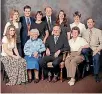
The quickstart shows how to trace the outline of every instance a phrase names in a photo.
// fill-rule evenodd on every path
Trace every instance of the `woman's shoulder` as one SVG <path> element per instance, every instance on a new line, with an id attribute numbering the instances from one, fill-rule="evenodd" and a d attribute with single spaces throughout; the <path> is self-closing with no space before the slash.
<path id="1" fill-rule="evenodd" d="M 6 37 L 5 35 L 2 39 L 2 43 L 8 43 L 7 35 Z"/>
<path id="2" fill-rule="evenodd" d="M 6 26 L 12 25 L 11 24 L 11 22 L 9 20 L 6 24 Z"/>

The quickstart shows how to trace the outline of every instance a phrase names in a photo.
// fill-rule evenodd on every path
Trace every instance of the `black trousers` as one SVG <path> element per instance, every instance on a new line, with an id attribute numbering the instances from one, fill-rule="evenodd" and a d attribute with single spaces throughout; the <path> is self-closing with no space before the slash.
<path id="1" fill-rule="evenodd" d="M 45 71 L 49 68 L 47 68 L 47 64 L 48 62 L 52 62 L 53 68 L 52 70 L 54 74 L 58 74 L 59 66 L 59 65 L 61 62 L 63 58 L 63 56 L 62 55 L 56 58 L 55 57 L 50 55 L 51 56 L 46 56 L 39 60 L 39 64 L 42 69 L 43 67 L 44 72 Z"/>

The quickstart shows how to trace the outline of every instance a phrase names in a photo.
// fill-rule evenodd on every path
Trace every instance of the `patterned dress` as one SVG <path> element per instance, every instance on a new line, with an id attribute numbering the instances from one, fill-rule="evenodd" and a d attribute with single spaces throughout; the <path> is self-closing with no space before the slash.
<path id="1" fill-rule="evenodd" d="M 9 82 L 5 84 L 8 85 L 12 85 L 21 84 L 22 82 L 26 82 L 27 80 L 27 75 L 26 66 L 26 62 L 23 58 L 17 59 L 14 58 L 9 56 L 4 52 L 3 48 L 2 46 L 2 51 L 1 55 L 2 55 L 0 58 L 0 60 L 3 64 L 7 75 L 9 79 Z M 7 37 L 5 37 L 7 36 L 3 37 L 2 41 L 3 43 L 7 43 Z M 8 49 L 13 49 L 14 47 L 13 43 L 12 45 L 8 45 Z"/>

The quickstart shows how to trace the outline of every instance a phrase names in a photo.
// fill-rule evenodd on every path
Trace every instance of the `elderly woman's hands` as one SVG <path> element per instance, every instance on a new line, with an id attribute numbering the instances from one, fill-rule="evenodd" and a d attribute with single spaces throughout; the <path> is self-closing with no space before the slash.
<path id="1" fill-rule="evenodd" d="M 38 52 L 34 52 L 33 57 L 38 58 Z"/>

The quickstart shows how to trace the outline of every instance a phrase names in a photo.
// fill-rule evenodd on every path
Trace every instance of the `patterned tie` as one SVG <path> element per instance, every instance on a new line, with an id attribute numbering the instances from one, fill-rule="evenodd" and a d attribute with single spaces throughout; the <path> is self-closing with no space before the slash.
<path id="1" fill-rule="evenodd" d="M 58 37 L 56 35 L 54 39 L 55 43 L 55 45 L 58 39 Z"/>
<path id="2" fill-rule="evenodd" d="M 92 35 L 92 30 L 90 28 L 89 35 L 89 44 L 90 46 Z"/>
<path id="3" fill-rule="evenodd" d="M 48 27 L 51 32 L 51 26 L 50 17 L 48 17 Z"/>
<path id="4" fill-rule="evenodd" d="M 27 25 L 30 25 L 30 18 L 27 18 Z"/>

